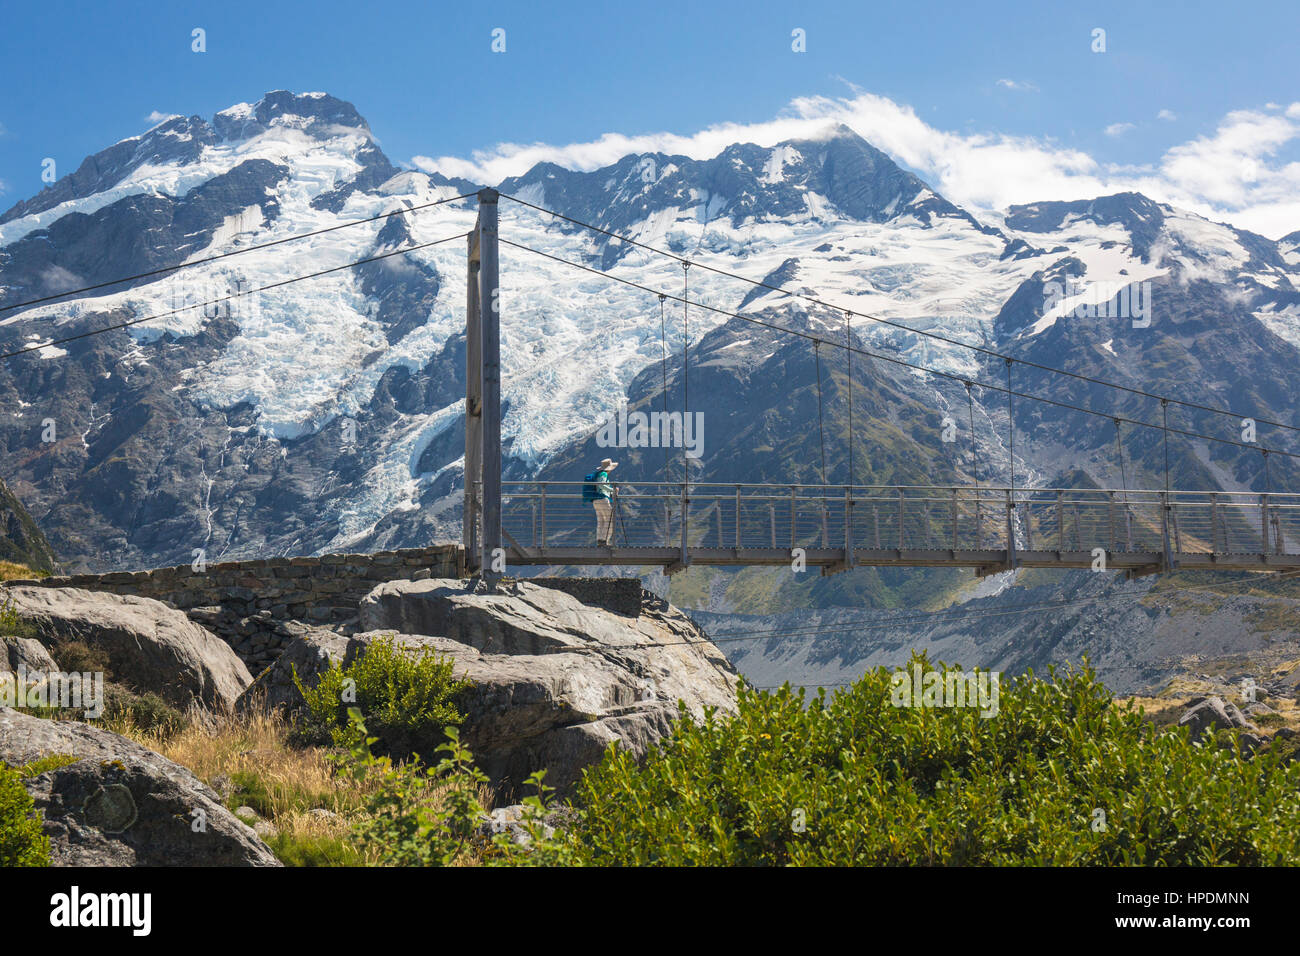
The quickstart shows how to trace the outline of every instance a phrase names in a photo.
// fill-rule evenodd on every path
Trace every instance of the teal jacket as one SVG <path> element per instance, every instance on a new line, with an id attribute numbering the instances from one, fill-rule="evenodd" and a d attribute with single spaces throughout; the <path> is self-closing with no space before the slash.
<path id="1" fill-rule="evenodd" d="M 600 496 L 606 500 L 611 500 L 614 486 L 610 481 L 608 472 L 604 471 L 596 471 L 596 477 L 597 491 Z"/>

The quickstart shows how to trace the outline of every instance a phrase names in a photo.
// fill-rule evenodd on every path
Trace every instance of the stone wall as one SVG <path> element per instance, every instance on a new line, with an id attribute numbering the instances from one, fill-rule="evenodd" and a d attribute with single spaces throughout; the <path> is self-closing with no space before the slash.
<path id="1" fill-rule="evenodd" d="M 642 581 L 638 578 L 618 577 L 534 577 L 526 579 L 532 584 L 564 592 L 586 604 L 603 608 L 625 616 L 636 617 L 641 613 L 643 597 Z"/>
<path id="2" fill-rule="evenodd" d="M 462 546 L 449 543 L 420 548 L 362 554 L 330 554 L 319 556 L 245 560 L 209 564 L 202 573 L 187 565 L 144 571 L 69 575 L 5 583 L 78 588 L 154 598 L 186 612 L 190 618 L 226 640 L 255 674 L 275 660 L 283 647 L 309 625 L 341 625 L 356 616 L 360 600 L 380 582 L 434 577 L 459 579 L 467 575 Z M 643 596 L 640 579 L 607 577 L 535 577 L 530 582 L 567 593 L 583 602 L 634 618 L 641 613 Z"/>
<path id="3" fill-rule="evenodd" d="M 6 583 L 75 588 L 154 598 L 188 613 L 189 617 L 226 639 L 254 673 L 272 662 L 296 631 L 285 623 L 295 621 L 321 625 L 345 622 L 356 615 L 360 600 L 380 582 L 431 577 L 461 578 L 466 572 L 461 545 L 452 543 L 421 548 L 363 554 L 329 554 L 320 556 L 258 559 L 209 564 L 200 572 L 187 565 L 144 571 L 69 575 Z"/>

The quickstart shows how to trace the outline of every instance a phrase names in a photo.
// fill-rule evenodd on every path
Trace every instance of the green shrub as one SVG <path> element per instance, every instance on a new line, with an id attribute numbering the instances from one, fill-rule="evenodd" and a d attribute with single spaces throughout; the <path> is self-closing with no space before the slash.
<path id="1" fill-rule="evenodd" d="M 37 866 L 49 866 L 49 839 L 43 832 L 39 814 L 35 813 L 33 801 L 23 786 L 19 772 L 0 763 L 0 867 Z"/>
<path id="2" fill-rule="evenodd" d="M 17 610 L 12 598 L 7 597 L 0 601 L 0 636 L 13 636 L 27 638 L 35 638 L 39 636 L 39 629 L 31 622 L 20 616 Z"/>
<path id="3" fill-rule="evenodd" d="M 447 755 L 433 767 L 420 767 L 416 760 L 401 765 L 372 753 L 377 739 L 369 736 L 359 710 L 349 710 L 352 742 L 348 753 L 335 758 L 338 765 L 369 790 L 363 814 L 353 830 L 362 848 L 374 851 L 384 866 L 447 866 L 476 860 L 497 865 L 525 862 L 530 854 L 514 844 L 507 833 L 488 838 L 480 834 L 486 818 L 479 798 L 490 779 L 474 765 L 472 754 L 461 745 L 456 727 L 446 728 L 447 741 L 436 750 Z M 530 797 L 524 801 L 527 808 L 524 826 L 541 846 L 541 818 L 545 811 L 541 797 Z M 545 794 L 543 779 L 545 771 L 537 771 L 525 782 Z M 555 846 L 553 856 L 557 858 L 565 851 Z"/>
<path id="4" fill-rule="evenodd" d="M 189 720 L 183 713 L 153 692 L 137 693 L 117 683 L 106 682 L 104 686 L 104 711 L 96 723 L 101 723 L 110 727 L 126 725 L 142 732 L 168 739 L 178 734 L 189 725 Z"/>
<path id="5" fill-rule="evenodd" d="M 1285 767 L 1275 752 L 1244 759 L 1237 751 L 1191 743 L 1185 729 L 1159 730 L 1134 709 L 1120 710 L 1089 668 L 1044 680 L 1031 674 L 1002 682 L 998 715 L 983 719 L 976 708 L 894 707 L 890 695 L 891 672 L 881 667 L 827 700 L 824 690 L 810 700 L 786 687 L 774 693 L 741 690 L 738 714 L 694 720 L 684 710 L 673 734 L 640 765 L 628 752 L 611 747 L 599 764 L 587 770 L 576 794 L 579 822 L 565 837 L 565 861 L 605 865 L 1148 865 L 1295 864 L 1300 862 L 1300 763 Z M 926 672 L 949 670 L 914 657 Z"/>
<path id="6" fill-rule="evenodd" d="M 358 729 L 348 716 L 351 707 L 359 710 L 382 751 L 398 758 L 408 757 L 418 749 L 443 738 L 444 729 L 458 724 L 464 719 L 456 705 L 456 698 L 472 684 L 466 680 L 455 680 L 453 661 L 428 653 L 415 655 L 398 645 L 394 637 L 386 636 L 374 640 L 363 655 L 345 668 L 335 665 L 325 672 L 314 689 L 304 688 L 295 671 L 294 680 L 307 705 L 298 729 L 301 741 L 332 744 L 350 748 L 357 742 Z"/>

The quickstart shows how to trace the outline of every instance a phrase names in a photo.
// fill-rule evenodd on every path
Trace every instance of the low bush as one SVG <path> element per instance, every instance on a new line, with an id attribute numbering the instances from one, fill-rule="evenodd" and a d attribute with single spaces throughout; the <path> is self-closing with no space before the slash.
<path id="1" fill-rule="evenodd" d="M 472 754 L 460 743 L 456 727 L 446 728 L 447 741 L 435 749 L 446 756 L 433 766 L 421 766 L 418 760 L 397 764 L 389 756 L 374 756 L 376 738 L 369 736 L 360 712 L 354 708 L 349 713 L 352 745 L 347 753 L 336 757 L 339 766 L 367 792 L 364 810 L 353 830 L 361 848 L 386 866 L 444 866 L 477 864 L 506 865 L 541 859 L 529 850 L 515 844 L 508 833 L 486 836 L 488 777 L 474 765 Z M 523 824 L 540 849 L 542 842 L 543 796 L 525 799 L 527 815 Z M 544 796 L 544 771 L 538 771 L 525 782 Z M 549 846 L 548 859 L 558 859 L 565 852 L 561 846 Z"/>
<path id="2" fill-rule="evenodd" d="M 191 723 L 186 715 L 153 692 L 138 693 L 118 683 L 106 682 L 104 686 L 104 711 L 98 721 L 92 721 L 118 733 L 129 735 L 128 729 L 163 739 L 169 738 L 183 731 Z"/>
<path id="3" fill-rule="evenodd" d="M 614 746 L 584 775 L 575 797 L 580 820 L 557 848 L 540 846 L 539 858 L 604 865 L 1150 865 L 1295 864 L 1300 862 L 1300 763 L 1284 765 L 1280 748 L 1245 759 L 1238 749 L 1192 743 L 1185 729 L 1157 729 L 1135 709 L 1120 710 L 1091 669 L 1003 680 L 997 716 L 983 718 L 975 708 L 899 707 L 891 703 L 891 672 L 881 667 L 834 696 L 742 690 L 736 715 L 693 720 L 684 710 L 673 734 L 642 763 Z M 920 657 L 913 660 L 927 672 L 949 670 Z"/>
<path id="4" fill-rule="evenodd" d="M 20 771 L 0 763 L 0 867 L 16 867 L 49 866 L 50 842 L 43 832 L 40 818 L 34 809 L 33 801 L 23 785 Z"/>
<path id="5" fill-rule="evenodd" d="M 295 672 L 294 680 L 305 701 L 305 711 L 300 720 L 300 740 L 312 743 L 327 743 L 350 748 L 357 743 L 359 731 L 349 717 L 349 709 L 358 709 L 381 751 L 400 759 L 443 739 L 443 729 L 460 724 L 463 719 L 455 699 L 472 684 L 468 681 L 455 679 L 453 662 L 433 654 L 414 654 L 399 646 L 394 637 L 384 636 L 372 642 L 364 655 L 346 667 L 334 666 L 322 674 L 315 688 L 305 688 Z"/>
<path id="6" fill-rule="evenodd" d="M 0 636 L 11 636 L 27 638 L 35 638 L 39 636 L 39 629 L 29 621 L 23 618 L 18 612 L 12 598 L 5 597 L 0 599 Z"/>

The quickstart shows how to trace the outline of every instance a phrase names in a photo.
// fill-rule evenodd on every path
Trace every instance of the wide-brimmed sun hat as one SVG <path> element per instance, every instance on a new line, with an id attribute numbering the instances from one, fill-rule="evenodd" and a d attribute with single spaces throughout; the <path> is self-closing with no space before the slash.
<path id="1" fill-rule="evenodd" d="M 608 471 L 618 467 L 618 462 L 612 460 L 607 457 L 600 462 L 599 470 Z"/>

